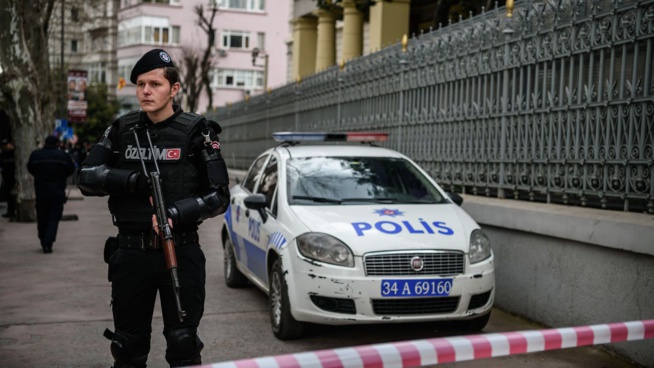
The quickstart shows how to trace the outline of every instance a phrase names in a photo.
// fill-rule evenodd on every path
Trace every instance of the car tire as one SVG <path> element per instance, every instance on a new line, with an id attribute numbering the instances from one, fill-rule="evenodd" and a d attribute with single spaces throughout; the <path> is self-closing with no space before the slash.
<path id="1" fill-rule="evenodd" d="M 457 321 L 456 327 L 462 330 L 469 332 L 474 332 L 483 330 L 489 321 L 491 314 L 490 312 L 483 316 L 468 320 Z"/>
<path id="2" fill-rule="evenodd" d="M 231 288 L 239 288 L 244 287 L 248 285 L 248 281 L 246 277 L 238 270 L 235 257 L 234 248 L 229 238 L 225 238 L 224 255 L 224 276 L 226 285 Z"/>
<path id="3" fill-rule="evenodd" d="M 274 263 L 269 276 L 269 293 L 271 320 L 272 329 L 275 336 L 281 340 L 290 340 L 300 338 L 304 332 L 305 324 L 296 320 L 292 315 L 290 309 L 290 303 L 288 295 L 288 287 L 284 277 L 284 273 L 281 264 L 281 260 L 277 259 Z"/>

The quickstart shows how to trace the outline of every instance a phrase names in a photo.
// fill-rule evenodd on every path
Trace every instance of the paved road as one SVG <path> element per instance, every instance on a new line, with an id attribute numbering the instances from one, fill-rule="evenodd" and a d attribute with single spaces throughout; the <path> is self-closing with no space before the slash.
<path id="1" fill-rule="evenodd" d="M 66 204 L 65 215 L 78 215 L 79 221 L 62 221 L 53 254 L 42 254 L 36 235 L 36 225 L 32 223 L 11 223 L 6 219 L 0 218 L 0 368 L 46 367 L 53 368 L 108 368 L 112 361 L 108 348 L 109 342 L 102 337 L 103 329 L 113 327 L 109 303 L 110 286 L 106 278 L 106 266 L 102 259 L 102 248 L 106 237 L 115 234 L 104 198 L 83 198 L 75 188 L 71 188 L 71 200 Z M 425 324 L 381 326 L 316 326 L 300 341 L 282 342 L 275 339 L 270 329 L 266 297 L 255 287 L 238 290 L 226 288 L 223 281 L 222 252 L 219 241 L 220 219 L 213 219 L 202 225 L 200 236 L 207 258 L 208 281 L 206 311 L 199 333 L 205 343 L 204 362 L 209 363 L 264 356 L 357 345 L 458 335 L 458 331 L 449 330 L 446 325 Z M 611 368 L 634 367 L 626 362 L 593 348 L 576 348 L 543 353 L 530 354 L 445 365 L 438 367 L 534 367 L 553 368 L 576 367 Z M 486 332 L 498 332 L 535 329 L 540 327 L 495 309 Z M 153 343 L 149 367 L 167 367 L 163 358 L 165 347 L 160 314 L 157 306 L 153 328 Z M 0 214 L 6 209 L 1 204 Z"/>

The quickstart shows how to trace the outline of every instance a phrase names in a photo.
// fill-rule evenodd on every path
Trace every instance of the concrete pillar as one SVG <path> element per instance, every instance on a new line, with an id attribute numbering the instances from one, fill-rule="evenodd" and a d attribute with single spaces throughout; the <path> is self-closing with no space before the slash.
<path id="1" fill-rule="evenodd" d="M 409 30 L 410 0 L 394 0 L 390 2 L 379 1 L 370 7 L 370 48 L 371 52 L 377 51 L 390 44 L 395 43 L 402 39 L 403 35 L 408 34 Z"/>
<path id="2" fill-rule="evenodd" d="M 363 47 L 363 13 L 356 8 L 354 0 L 343 0 L 342 4 L 343 10 L 343 35 L 342 33 L 343 42 L 342 49 L 343 59 L 347 61 L 348 60 L 362 55 Z"/>
<path id="3" fill-rule="evenodd" d="M 316 65 L 316 49 L 317 33 L 316 26 L 317 22 L 315 18 L 297 18 L 292 21 L 293 27 L 293 66 L 292 68 L 293 78 L 314 74 Z"/>
<path id="4" fill-rule="evenodd" d="M 318 16 L 317 37 L 317 49 L 315 71 L 318 72 L 335 64 L 335 15 L 330 11 L 318 9 L 313 13 Z"/>

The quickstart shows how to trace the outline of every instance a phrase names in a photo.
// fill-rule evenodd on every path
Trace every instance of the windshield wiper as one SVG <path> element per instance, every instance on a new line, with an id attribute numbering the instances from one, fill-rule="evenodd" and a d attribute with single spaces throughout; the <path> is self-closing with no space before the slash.
<path id="1" fill-rule="evenodd" d="M 332 203 L 341 204 L 343 200 L 332 198 L 319 197 L 307 196 L 298 196 L 294 195 L 293 197 L 292 195 L 292 199 L 305 200 L 310 200 L 315 202 L 324 203 Z"/>
<path id="2" fill-rule="evenodd" d="M 345 198 L 341 200 L 344 202 L 366 202 L 385 203 L 395 203 L 397 202 L 397 198 L 384 197 L 381 197 L 377 198 Z"/>
<path id="3" fill-rule="evenodd" d="M 433 199 L 414 199 L 416 200 L 411 200 L 403 201 L 403 203 L 414 204 L 431 204 L 446 203 L 444 202 L 438 202 Z"/>

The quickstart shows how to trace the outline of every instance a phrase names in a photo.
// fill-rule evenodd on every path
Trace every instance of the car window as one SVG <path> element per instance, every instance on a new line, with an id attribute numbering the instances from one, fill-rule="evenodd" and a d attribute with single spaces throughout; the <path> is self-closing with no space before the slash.
<path id="1" fill-rule="evenodd" d="M 405 159 L 382 157 L 311 157 L 289 159 L 287 165 L 287 190 L 290 204 L 318 205 L 323 204 L 363 204 L 372 202 L 387 203 L 414 203 L 419 204 L 448 203 L 422 173 L 411 163 Z"/>
<path id="2" fill-rule="evenodd" d="M 277 181 L 278 167 L 276 158 L 273 156 L 267 165 L 262 174 L 261 181 L 257 189 L 257 193 L 265 194 L 266 198 L 267 208 L 271 208 L 274 193 L 277 186 Z"/>
<path id="3" fill-rule="evenodd" d="M 261 170 L 264 164 L 268 157 L 269 156 L 265 155 L 258 158 L 251 166 L 246 177 L 244 179 L 243 183 L 243 187 L 247 189 L 248 191 L 252 192 L 254 191 L 254 187 L 261 174 Z"/>
<path id="4" fill-rule="evenodd" d="M 274 192 L 272 200 L 271 208 L 271 212 L 272 216 L 276 218 L 277 217 L 278 209 L 277 199 L 279 190 L 279 188 L 277 188 Z"/>

